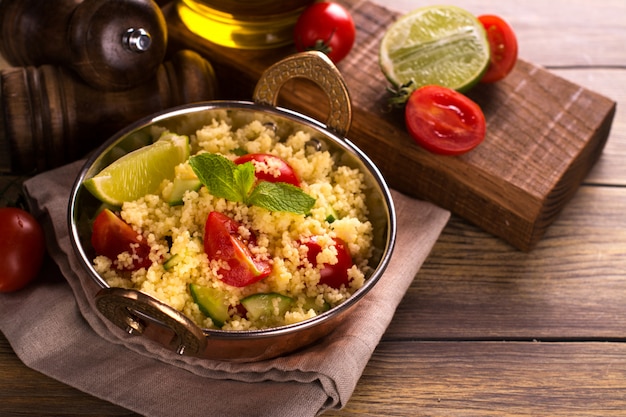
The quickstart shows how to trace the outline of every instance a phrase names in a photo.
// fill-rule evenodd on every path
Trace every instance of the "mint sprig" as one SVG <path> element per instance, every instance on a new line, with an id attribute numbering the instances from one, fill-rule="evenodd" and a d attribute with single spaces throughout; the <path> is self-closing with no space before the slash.
<path id="1" fill-rule="evenodd" d="M 199 179 L 207 188 L 212 195 L 232 201 L 261 207 L 271 211 L 277 211 L 290 212 L 298 214 L 308 214 L 315 203 L 315 199 L 296 186 L 290 184 L 279 182 L 274 183 L 266 181 L 256 182 L 255 168 L 252 162 L 248 162 L 238 165 L 222 155 L 207 153 L 191 156 L 189 162 L 193 170 Z"/>

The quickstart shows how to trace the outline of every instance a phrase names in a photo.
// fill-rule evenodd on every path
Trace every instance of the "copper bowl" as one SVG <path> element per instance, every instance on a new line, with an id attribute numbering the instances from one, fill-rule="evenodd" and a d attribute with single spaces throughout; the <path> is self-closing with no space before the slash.
<path id="1" fill-rule="evenodd" d="M 294 55 L 270 67 L 260 80 L 254 94 L 254 102 L 234 101 L 217 101 L 181 106 L 141 120 L 115 135 L 102 145 L 84 165 L 73 187 L 69 204 L 69 231 L 73 246 L 82 266 L 100 288 L 95 301 L 99 311 L 108 319 L 130 334 L 144 335 L 181 354 L 219 360 L 242 361 L 257 361 L 285 354 L 310 344 L 329 334 L 378 282 L 390 260 L 396 237 L 396 219 L 390 192 L 382 175 L 370 159 L 344 136 L 350 122 L 350 103 L 343 79 L 338 71 L 325 55 L 315 52 Z M 367 201 L 374 230 L 374 254 L 369 262 L 372 269 L 363 286 L 343 303 L 313 318 L 294 324 L 260 330 L 230 331 L 201 328 L 180 312 L 144 293 L 134 290 L 110 287 L 91 265 L 95 255 L 90 242 L 90 221 L 101 204 L 81 184 L 123 154 L 151 142 L 150 129 L 154 126 L 164 127 L 181 134 L 190 134 L 205 124 L 213 113 L 228 111 L 235 121 L 242 118 L 242 123 L 254 119 L 274 123 L 279 131 L 287 132 L 294 129 L 308 131 L 324 147 L 339 156 L 342 163 L 359 169 L 365 173 L 367 185 Z M 331 97 L 330 120 L 325 124 L 294 111 L 276 107 L 277 88 L 293 76 L 303 76 L 317 82 Z"/>

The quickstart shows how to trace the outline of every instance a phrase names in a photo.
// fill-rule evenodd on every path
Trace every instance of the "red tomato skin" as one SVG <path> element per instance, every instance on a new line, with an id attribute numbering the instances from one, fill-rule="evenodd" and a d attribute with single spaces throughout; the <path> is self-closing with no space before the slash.
<path id="1" fill-rule="evenodd" d="M 305 9 L 298 19 L 294 29 L 294 40 L 296 48 L 300 52 L 308 50 L 320 50 L 326 53 L 334 63 L 338 63 L 346 57 L 352 48 L 356 35 L 356 30 L 354 22 L 348 11 L 341 4 L 330 2 L 317 2 Z"/>
<path id="2" fill-rule="evenodd" d="M 255 259 L 248 245 L 256 240 L 255 236 L 251 233 L 251 237 L 247 242 L 238 234 L 240 225 L 229 217 L 219 212 L 210 212 L 205 225 L 204 246 L 205 252 L 210 259 L 217 259 L 227 262 L 229 269 L 223 268 L 218 271 L 222 281 L 231 286 L 240 287 L 246 286 L 264 279 L 271 273 L 271 265 L 267 261 Z"/>
<path id="3" fill-rule="evenodd" d="M 300 187 L 300 181 L 297 175 L 291 166 L 281 158 L 270 154 L 256 153 L 251 154 L 247 154 L 237 158 L 234 161 L 235 164 L 241 164 L 252 161 L 271 164 L 272 165 L 279 165 L 280 175 L 276 177 L 269 173 L 257 170 L 255 173 L 256 178 L 260 181 L 277 182 L 282 182 L 291 184 L 297 187 Z"/>
<path id="4" fill-rule="evenodd" d="M 490 63 L 486 72 L 480 80 L 484 83 L 492 83 L 500 80 L 506 77 L 513 69 L 517 60 L 518 54 L 518 44 L 516 36 L 512 28 L 508 23 L 498 16 L 492 15 L 482 15 L 477 18 L 483 25 L 485 29 L 490 46 L 491 54 Z"/>
<path id="5" fill-rule="evenodd" d="M 0 293 L 6 293 L 16 291 L 24 287 L 38 275 L 46 252 L 44 233 L 42 227 L 30 213 L 19 208 L 3 207 L 0 211 L 0 263 L 3 267 L 0 271 Z"/>
<path id="6" fill-rule="evenodd" d="M 149 257 L 150 247 L 144 240 L 140 240 L 136 231 L 128 224 L 109 209 L 104 209 L 98 215 L 94 221 L 92 228 L 91 242 L 96 254 L 105 256 L 112 260 L 115 267 L 117 268 L 118 264 L 116 260 L 118 255 L 124 252 L 129 252 L 138 257 L 131 266 L 125 266 L 121 269 L 132 271 L 142 268 L 149 268 L 152 263 Z"/>
<path id="7" fill-rule="evenodd" d="M 461 93 L 445 87 L 433 85 L 428 85 L 415 90 L 408 99 L 405 109 L 405 120 L 407 129 L 417 144 L 431 152 L 446 155 L 460 155 L 473 149 L 483 141 L 486 131 L 486 122 L 483 112 L 477 104 Z"/>
<path id="8" fill-rule="evenodd" d="M 337 250 L 337 256 L 338 262 L 335 264 L 324 264 L 320 272 L 320 278 L 319 285 L 325 284 L 332 288 L 338 289 L 343 285 L 347 286 L 349 283 L 348 271 L 353 265 L 353 261 L 349 251 L 344 241 L 336 237 L 334 244 Z M 312 240 L 302 243 L 308 248 L 307 255 L 307 259 L 312 265 L 317 265 L 317 256 L 323 249 L 313 236 Z"/>

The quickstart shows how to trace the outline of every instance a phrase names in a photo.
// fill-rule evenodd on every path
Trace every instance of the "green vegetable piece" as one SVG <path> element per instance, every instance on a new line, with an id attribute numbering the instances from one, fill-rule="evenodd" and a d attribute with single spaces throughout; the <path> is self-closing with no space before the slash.
<path id="1" fill-rule="evenodd" d="M 183 197 L 186 191 L 191 190 L 198 191 L 202 184 L 199 179 L 195 178 L 190 179 L 176 178 L 173 181 L 173 185 L 171 189 L 168 189 L 168 192 L 163 191 L 163 197 L 166 202 L 171 206 L 183 204 Z"/>
<path id="2" fill-rule="evenodd" d="M 220 155 L 207 153 L 203 153 L 189 158 L 189 163 L 199 179 L 207 188 L 212 195 L 232 201 L 237 202 L 243 202 L 248 192 L 242 193 L 242 190 L 251 188 L 254 181 L 254 166 L 252 170 L 251 180 L 249 177 L 246 185 L 241 183 L 245 180 L 245 172 L 234 173 L 239 170 L 238 166 L 228 159 Z M 241 170 L 246 170 L 245 167 Z M 250 171 L 248 166 L 247 171 Z"/>
<path id="3" fill-rule="evenodd" d="M 248 314 L 248 318 L 252 320 L 265 319 L 269 319 L 273 317 L 282 317 L 288 311 L 291 306 L 293 301 L 290 297 L 277 293 L 261 293 L 251 295 L 241 300 L 241 304 L 246 308 Z"/>
<path id="4" fill-rule="evenodd" d="M 256 184 L 255 170 L 254 165 L 250 162 L 238 165 L 223 156 L 217 154 L 203 153 L 190 158 L 189 162 L 196 175 L 212 195 L 235 202 L 239 202 L 264 208 L 270 211 L 281 211 L 299 214 L 307 214 L 315 204 L 315 200 L 301 189 L 290 184 L 261 181 Z"/>
<path id="5" fill-rule="evenodd" d="M 332 206 L 328 206 L 327 215 L 325 219 L 329 224 L 331 224 L 336 220 L 339 218 L 339 217 L 337 213 Z"/>
<path id="6" fill-rule="evenodd" d="M 164 269 L 167 271 L 169 271 L 182 260 L 182 256 L 179 254 L 175 254 L 169 258 L 163 265 Z"/>
<path id="7" fill-rule="evenodd" d="M 293 212 L 299 214 L 307 214 L 311 209 L 315 203 L 315 199 L 305 193 L 299 188 L 293 185 L 285 183 L 274 183 L 266 181 L 261 181 L 253 190 L 249 198 L 249 202 L 254 205 L 273 211 Z"/>
<path id="8" fill-rule="evenodd" d="M 230 319 L 229 311 L 229 305 L 225 295 L 221 291 L 211 287 L 202 286 L 197 284 L 190 284 L 189 286 L 192 297 L 194 301 L 198 306 L 201 312 L 212 319 L 213 323 L 218 327 L 222 327 L 226 321 Z"/>

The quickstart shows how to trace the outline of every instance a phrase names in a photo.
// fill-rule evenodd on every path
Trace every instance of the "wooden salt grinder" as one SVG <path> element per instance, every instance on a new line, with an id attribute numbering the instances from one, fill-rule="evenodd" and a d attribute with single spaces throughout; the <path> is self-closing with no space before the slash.
<path id="1" fill-rule="evenodd" d="M 74 69 L 83 80 L 96 88 L 108 90 L 124 90 L 151 78 L 165 57 L 167 45 L 167 28 L 164 17 L 158 5 L 153 0 L 0 0 L 0 52 L 9 64 L 15 66 L 30 66 L 53 65 L 63 66 Z"/>
<path id="2" fill-rule="evenodd" d="M 0 137 L 0 172 L 34 174 L 82 158 L 114 133 L 141 118 L 165 109 L 184 104 L 215 99 L 217 86 L 213 68 L 210 63 L 193 51 L 183 50 L 175 54 L 172 59 L 159 67 L 153 78 L 131 89 L 123 91 L 104 91 L 96 89 L 85 83 L 72 72 L 62 67 L 47 65 L 36 67 L 15 67 L 0 71 Z"/>

